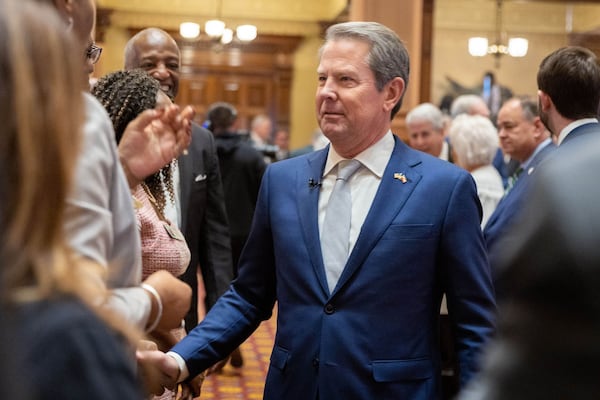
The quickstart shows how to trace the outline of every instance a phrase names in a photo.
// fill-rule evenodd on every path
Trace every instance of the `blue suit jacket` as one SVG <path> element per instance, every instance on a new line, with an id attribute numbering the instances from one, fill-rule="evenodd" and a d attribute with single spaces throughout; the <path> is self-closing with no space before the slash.
<path id="1" fill-rule="evenodd" d="M 580 126 L 572 130 L 564 139 L 560 146 L 562 146 L 574 144 L 580 141 L 579 139 L 585 137 L 590 134 L 600 135 L 600 123 L 596 123 L 588 123 Z"/>
<path id="2" fill-rule="evenodd" d="M 556 147 L 552 142 L 540 150 L 533 158 L 528 166 L 527 170 L 522 172 L 510 192 L 503 197 L 490 217 L 484 228 L 484 236 L 488 251 L 492 273 L 496 274 L 495 267 L 496 263 L 499 239 L 503 237 L 523 207 L 524 202 L 527 197 L 529 192 L 532 175 L 537 168 L 538 164 L 554 151 Z"/>
<path id="3" fill-rule="evenodd" d="M 395 148 L 354 248 L 333 294 L 328 291 L 319 239 L 318 218 L 319 188 L 309 184 L 309 180 L 320 181 L 328 149 L 271 164 L 264 175 L 251 233 L 241 258 L 238 277 L 201 324 L 172 349 L 184 358 L 192 375 L 199 373 L 230 352 L 251 334 L 261 321 L 269 317 L 276 301 L 278 305 L 277 330 L 263 399 L 281 400 L 332 399 L 436 399 L 440 397 L 440 369 L 437 323 L 442 293 L 446 291 L 450 314 L 456 330 L 458 355 L 463 383 L 473 374 L 480 349 L 494 331 L 495 301 L 483 237 L 479 225 L 481 212 L 474 182 L 468 173 L 448 163 L 411 149 L 395 137 Z M 403 173 L 408 180 L 404 183 L 394 177 L 394 173 Z"/>

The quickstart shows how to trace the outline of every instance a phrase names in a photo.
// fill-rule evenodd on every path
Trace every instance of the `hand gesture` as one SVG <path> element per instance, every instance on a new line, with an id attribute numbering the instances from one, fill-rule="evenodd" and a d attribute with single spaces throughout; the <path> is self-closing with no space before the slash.
<path id="1" fill-rule="evenodd" d="M 191 122 L 195 113 L 192 107 L 188 106 L 182 110 L 175 104 L 164 108 L 147 110 L 142 113 L 127 126 L 118 147 L 120 160 L 126 175 L 130 188 L 133 188 L 148 176 L 156 172 L 176 158 L 191 144 Z"/>

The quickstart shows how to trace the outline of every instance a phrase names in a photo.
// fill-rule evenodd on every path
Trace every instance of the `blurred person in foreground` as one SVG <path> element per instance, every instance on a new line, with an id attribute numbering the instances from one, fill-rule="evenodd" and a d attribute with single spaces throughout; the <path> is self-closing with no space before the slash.
<path id="1" fill-rule="evenodd" d="M 497 206 L 504 193 L 504 189 L 501 176 L 492 164 L 495 155 L 498 149 L 498 138 L 496 129 L 488 118 L 478 115 L 461 114 L 454 119 L 450 128 L 449 135 L 450 140 L 453 144 L 454 159 L 456 164 L 470 172 L 476 183 L 478 196 L 482 206 L 483 213 L 481 223 L 482 229 Z"/>
<path id="2" fill-rule="evenodd" d="M 192 123 L 192 142 L 188 150 L 189 154 L 180 156 L 172 166 L 174 205 L 167 207 L 166 214 L 183 233 L 191 253 L 191 260 L 181 279 L 192 287 L 192 299 L 191 306 L 185 318 L 185 325 L 187 330 L 193 329 L 215 302 L 219 296 L 225 292 L 233 277 L 229 228 L 216 146 L 212 133 L 197 124 Z M 146 28 L 132 37 L 126 44 L 124 70 L 141 68 L 159 82 L 161 88 L 173 101 L 178 94 L 179 84 L 180 50 L 174 39 L 166 32 L 157 28 Z"/>
<path id="3" fill-rule="evenodd" d="M 157 326 L 167 329 L 180 326 L 182 317 L 189 307 L 190 291 L 181 281 L 162 270 L 152 275 L 141 284 L 141 247 L 136 225 L 130 190 L 188 147 L 190 143 L 190 122 L 194 114 L 192 107 L 181 109 L 174 105 L 162 110 L 149 110 L 143 113 L 126 127 L 123 137 L 117 149 L 111 122 L 102 106 L 88 93 L 82 93 L 82 102 L 85 106 L 85 121 L 83 131 L 83 139 L 77 163 L 73 189 L 67 199 L 65 228 L 69 244 L 81 255 L 105 267 L 107 272 L 104 280 L 111 293 L 106 305 L 143 330 L 150 330 Z M 51 5 L 64 23 L 63 28 L 72 35 L 78 46 L 74 51 L 85 74 L 91 73 L 98 54 L 93 47 L 92 33 L 96 17 L 95 1 L 91 0 L 32 0 L 38 3 Z M 82 74 L 72 76 L 81 79 L 71 82 L 85 92 L 89 89 L 88 77 Z"/>
<path id="4" fill-rule="evenodd" d="M 522 210 L 520 223 L 509 230 L 510 241 L 501 240 L 496 283 L 503 295 L 499 302 L 498 336 L 488 349 L 482 374 L 464 393 L 460 400 L 557 400 L 561 399 L 592 400 L 600 398 L 600 296 L 600 248 L 597 234 L 600 230 L 600 186 L 595 184 L 600 166 L 600 135 L 590 135 L 577 139 L 561 150 L 560 158 L 552 156 L 539 168 L 533 180 L 531 193 Z"/>
<path id="5" fill-rule="evenodd" d="M 480 227 L 481 212 L 474 182 L 466 171 L 404 145 L 390 130 L 392 118 L 400 108 L 409 76 L 409 57 L 406 49 L 395 33 L 381 24 L 370 22 L 348 22 L 329 27 L 317 72 L 316 114 L 321 128 L 332 144 L 320 151 L 271 164 L 263 177 L 252 228 L 240 260 L 239 275 L 201 324 L 168 353 L 140 352 L 138 360 L 162 369 L 167 387 L 194 376 L 234 349 L 270 316 L 277 301 L 277 331 L 264 391 L 264 399 L 439 399 L 441 395 L 437 322 L 443 293 L 447 294 L 449 310 L 456 332 L 461 384 L 467 383 L 476 371 L 479 351 L 494 331 L 495 307 L 492 284 Z M 347 214 L 337 215 L 342 208 Z"/>
<path id="6" fill-rule="evenodd" d="M 0 117 L 3 122 L 0 132 L 0 275 L 4 347 L 16 360 L 10 367 L 22 384 L 19 399 L 144 399 L 136 374 L 130 339 L 136 339 L 135 333 L 125 320 L 100 307 L 107 294 L 100 278 L 105 271 L 102 266 L 81 257 L 70 248 L 63 229 L 66 198 L 71 190 L 84 120 L 84 107 L 79 86 L 72 84 L 73 79 L 83 81 L 81 48 L 66 31 L 62 23 L 50 8 L 26 1 L 0 0 L 0 74 L 2 81 L 0 92 Z"/>

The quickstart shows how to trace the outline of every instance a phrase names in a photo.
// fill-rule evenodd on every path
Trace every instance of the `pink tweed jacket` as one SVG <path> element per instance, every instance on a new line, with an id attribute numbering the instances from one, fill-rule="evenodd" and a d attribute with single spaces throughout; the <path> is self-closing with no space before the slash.
<path id="1" fill-rule="evenodd" d="M 190 252 L 184 237 L 177 227 L 168 220 L 163 221 L 157 213 L 151 201 L 140 184 L 135 189 L 134 196 L 139 202 L 136 206 L 136 212 L 138 228 L 141 236 L 142 248 L 142 258 L 143 280 L 151 274 L 159 270 L 167 270 L 175 276 L 178 276 L 184 273 L 190 261 Z"/>

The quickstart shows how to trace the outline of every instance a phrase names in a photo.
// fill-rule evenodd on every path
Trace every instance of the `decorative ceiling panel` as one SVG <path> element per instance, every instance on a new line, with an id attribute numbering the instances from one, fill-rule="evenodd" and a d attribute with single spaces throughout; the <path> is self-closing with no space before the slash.
<path id="1" fill-rule="evenodd" d="M 347 6 L 347 0 L 303 0 L 299 1 L 283 0 L 202 0 L 172 0 L 168 1 L 160 0 L 98 0 L 98 6 L 111 9 L 117 12 L 138 12 L 151 14 L 174 15 L 185 15 L 187 19 L 194 18 L 209 18 L 216 17 L 218 13 L 219 1 L 221 1 L 220 18 L 225 19 L 229 18 L 251 20 L 249 19 L 299 21 L 310 22 L 335 19 Z"/>

